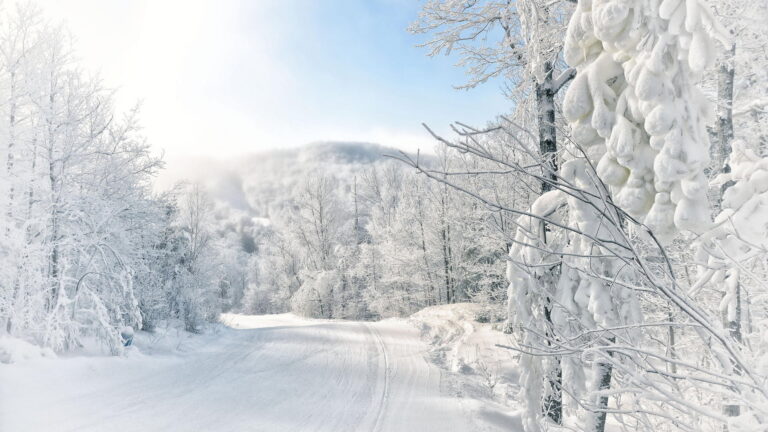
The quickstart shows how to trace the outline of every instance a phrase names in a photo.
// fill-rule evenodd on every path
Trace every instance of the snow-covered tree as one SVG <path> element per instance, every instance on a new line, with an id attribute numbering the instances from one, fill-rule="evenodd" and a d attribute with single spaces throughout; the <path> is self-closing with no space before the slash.
<path id="1" fill-rule="evenodd" d="M 2 264 L 0 268 L 0 318 L 4 332 L 59 350 L 76 349 L 88 339 L 95 339 L 114 354 L 122 351 L 121 331 L 127 326 L 150 329 L 159 321 L 173 317 L 178 307 L 178 266 L 188 244 L 200 244 L 174 227 L 181 213 L 173 200 L 154 196 L 150 182 L 163 163 L 153 155 L 141 132 L 138 108 L 121 114 L 114 109 L 113 91 L 104 88 L 98 78 L 86 74 L 74 58 L 71 40 L 63 28 L 47 24 L 33 5 L 22 5 L 3 11 L 0 32 L 0 113 L 3 167 L 0 173 L 0 223 L 3 227 Z"/>
<path id="2" fill-rule="evenodd" d="M 564 113 L 571 126 L 573 139 L 596 165 L 600 179 L 610 186 L 617 204 L 631 215 L 641 219 L 659 238 L 670 239 L 678 230 L 699 232 L 708 225 L 707 184 L 703 171 L 709 162 L 709 142 L 705 124 L 713 119 L 713 109 L 696 85 L 702 73 L 714 60 L 713 37 L 724 38 L 722 30 L 705 4 L 700 2 L 669 0 L 656 5 L 643 3 L 599 2 L 581 4 L 571 19 L 565 45 L 565 60 L 578 69 L 577 77 L 569 88 L 564 103 Z"/>

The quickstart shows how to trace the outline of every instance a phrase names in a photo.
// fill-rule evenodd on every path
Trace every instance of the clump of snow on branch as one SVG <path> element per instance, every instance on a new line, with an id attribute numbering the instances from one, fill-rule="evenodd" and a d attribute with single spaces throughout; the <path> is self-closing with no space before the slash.
<path id="1" fill-rule="evenodd" d="M 700 232 L 709 225 L 707 183 L 703 171 L 709 162 L 709 143 L 705 125 L 712 119 L 713 109 L 695 84 L 702 73 L 714 60 L 714 39 L 723 33 L 706 6 L 699 0 L 631 1 L 581 1 L 569 24 L 564 53 L 566 61 L 577 68 L 579 73 L 566 94 L 563 111 L 571 126 L 573 142 L 584 148 L 597 167 L 598 176 L 611 188 L 617 205 L 642 221 L 662 240 L 670 240 L 678 230 Z"/>
<path id="2" fill-rule="evenodd" d="M 720 302 L 723 314 L 729 322 L 736 320 L 736 311 L 739 302 L 735 299 L 737 286 L 741 277 L 757 278 L 750 274 L 747 263 L 763 257 L 768 247 L 768 177 L 768 158 L 762 158 L 744 140 L 735 140 L 732 145 L 733 151 L 728 159 L 731 172 L 721 174 L 713 180 L 714 186 L 731 185 L 724 192 L 722 202 L 722 210 L 716 218 L 714 227 L 697 240 L 699 260 L 702 264 L 702 276 L 696 285 L 691 288 L 689 294 L 693 296 L 699 293 L 705 283 L 711 283 L 717 287 L 725 294 Z"/>

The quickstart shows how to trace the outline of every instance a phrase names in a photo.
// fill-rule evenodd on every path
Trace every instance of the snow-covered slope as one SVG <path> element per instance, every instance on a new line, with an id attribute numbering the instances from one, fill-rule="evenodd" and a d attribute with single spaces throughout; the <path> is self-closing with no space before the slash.
<path id="1" fill-rule="evenodd" d="M 77 357 L 35 360 L 0 366 L 0 430 L 5 431 L 259 431 L 471 431 L 516 430 L 514 419 L 502 414 L 502 407 L 456 390 L 454 374 L 428 361 L 429 347 L 422 341 L 418 330 L 404 320 L 389 320 L 377 323 L 347 322 L 303 319 L 290 315 L 256 316 L 224 315 L 227 326 L 207 335 L 191 337 L 173 334 L 151 338 L 143 333 L 136 336 L 142 353 L 134 352 L 126 357 Z"/>

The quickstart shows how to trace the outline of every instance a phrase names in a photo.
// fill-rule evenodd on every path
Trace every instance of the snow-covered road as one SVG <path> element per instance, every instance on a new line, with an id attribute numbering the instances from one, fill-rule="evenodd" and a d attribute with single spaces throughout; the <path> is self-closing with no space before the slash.
<path id="1" fill-rule="evenodd" d="M 475 424 L 461 399 L 447 392 L 442 370 L 425 360 L 426 347 L 416 330 L 405 322 L 393 320 L 375 323 L 304 320 L 291 315 L 261 316 L 227 315 L 228 326 L 215 335 L 197 337 L 171 354 L 136 355 L 125 358 L 79 357 L 40 360 L 0 366 L 0 431 L 142 431 L 469 431 L 487 429 Z"/>

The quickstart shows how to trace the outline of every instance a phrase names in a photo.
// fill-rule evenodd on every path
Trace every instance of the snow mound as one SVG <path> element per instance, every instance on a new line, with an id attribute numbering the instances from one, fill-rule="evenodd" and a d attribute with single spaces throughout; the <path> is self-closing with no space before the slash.
<path id="1" fill-rule="evenodd" d="M 517 353 L 499 346 L 512 346 L 511 336 L 501 332 L 501 323 L 485 323 L 489 310 L 481 305 L 465 303 L 429 307 L 412 315 L 408 320 L 421 331 L 422 337 L 430 344 L 429 355 L 431 361 L 453 373 L 464 376 L 461 387 L 464 392 L 483 393 L 495 400 L 505 403 L 514 400 L 519 373 L 518 374 Z"/>
<path id="2" fill-rule="evenodd" d="M 475 338 L 474 334 L 480 325 L 474 320 L 483 313 L 483 308 L 476 304 L 454 304 L 429 307 L 411 316 L 412 323 L 422 332 L 422 336 L 431 343 L 431 354 L 432 360 L 454 372 L 468 372 L 470 367 L 477 359 L 477 355 L 472 349 L 470 340 Z"/>
<path id="3" fill-rule="evenodd" d="M 55 358 L 56 356 L 52 350 L 35 345 L 21 339 L 4 336 L 0 338 L 0 363 L 7 364 L 16 363 L 43 358 Z"/>

